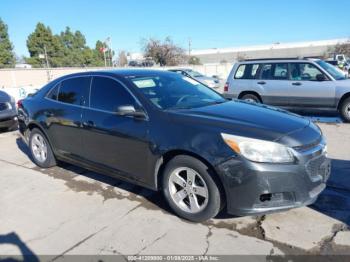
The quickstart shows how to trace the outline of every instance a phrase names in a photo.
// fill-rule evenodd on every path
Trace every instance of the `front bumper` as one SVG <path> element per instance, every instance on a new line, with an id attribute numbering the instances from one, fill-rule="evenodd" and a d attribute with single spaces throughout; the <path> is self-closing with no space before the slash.
<path id="1" fill-rule="evenodd" d="M 15 116 L 12 117 L 0 118 L 0 128 L 10 128 L 16 125 L 17 125 L 17 117 Z"/>
<path id="2" fill-rule="evenodd" d="M 264 214 L 309 205 L 315 202 L 318 196 L 326 187 L 326 182 L 329 178 L 331 166 L 330 160 L 326 156 L 324 145 L 320 145 L 307 151 L 301 152 L 296 152 L 297 163 L 293 164 L 278 164 L 256 163 L 247 160 L 239 156 L 230 159 L 216 166 L 216 170 L 220 177 L 225 189 L 228 213 L 240 216 L 249 215 Z"/>

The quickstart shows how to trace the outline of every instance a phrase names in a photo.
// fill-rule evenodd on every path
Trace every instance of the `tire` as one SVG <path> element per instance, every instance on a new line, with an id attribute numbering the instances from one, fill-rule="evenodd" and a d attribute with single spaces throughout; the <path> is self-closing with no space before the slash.
<path id="1" fill-rule="evenodd" d="M 241 99 L 242 100 L 249 102 L 260 103 L 262 102 L 260 100 L 256 95 L 252 94 L 246 94 L 242 96 Z"/>
<path id="2" fill-rule="evenodd" d="M 29 141 L 29 147 L 31 154 L 32 159 L 36 165 L 42 168 L 48 168 L 52 167 L 56 165 L 56 161 L 50 145 L 46 137 L 39 129 L 35 128 L 31 131 Z M 45 153 L 40 153 L 43 152 Z"/>
<path id="3" fill-rule="evenodd" d="M 215 180 L 217 180 L 210 173 L 210 169 L 202 162 L 195 158 L 190 156 L 181 155 L 175 157 L 169 161 L 164 170 L 162 181 L 162 191 L 171 209 L 179 216 L 185 219 L 195 222 L 202 222 L 214 217 L 218 214 L 221 209 L 223 201 L 223 196 L 220 194 L 219 185 Z M 179 177 L 183 179 L 179 181 Z M 174 200 L 179 198 L 179 201 Z M 208 197 L 202 197 L 206 195 Z"/>
<path id="4" fill-rule="evenodd" d="M 345 122 L 350 122 L 350 97 L 349 97 L 342 101 L 342 102 L 339 109 L 341 116 Z"/>

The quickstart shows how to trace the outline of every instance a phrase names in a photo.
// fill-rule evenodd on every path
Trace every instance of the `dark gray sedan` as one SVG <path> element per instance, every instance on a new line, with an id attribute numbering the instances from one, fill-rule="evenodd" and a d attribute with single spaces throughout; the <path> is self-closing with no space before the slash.
<path id="1" fill-rule="evenodd" d="M 6 128 L 7 129 L 12 129 L 16 127 L 17 125 L 17 111 L 15 101 L 15 99 L 6 93 L 2 91 L 0 91 L 0 129 Z"/>

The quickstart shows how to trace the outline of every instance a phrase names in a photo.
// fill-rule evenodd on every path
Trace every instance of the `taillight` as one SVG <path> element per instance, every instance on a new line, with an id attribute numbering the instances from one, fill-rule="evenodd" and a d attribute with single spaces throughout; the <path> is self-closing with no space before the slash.
<path id="1" fill-rule="evenodd" d="M 229 83 L 227 82 L 226 81 L 224 88 L 224 92 L 228 92 L 229 87 Z"/>
<path id="2" fill-rule="evenodd" d="M 22 100 L 18 100 L 17 103 L 17 108 L 21 108 L 22 106 Z"/>

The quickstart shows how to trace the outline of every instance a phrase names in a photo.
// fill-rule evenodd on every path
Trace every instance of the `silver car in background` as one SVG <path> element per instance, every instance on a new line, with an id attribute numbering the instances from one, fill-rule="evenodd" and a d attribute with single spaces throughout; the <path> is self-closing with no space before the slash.
<path id="1" fill-rule="evenodd" d="M 338 111 L 346 122 L 350 122 L 350 80 L 345 76 L 343 72 L 332 65 L 320 59 L 262 59 L 260 60 L 246 60 L 236 63 L 230 73 L 224 88 L 224 96 L 228 98 L 237 98 L 251 102 L 262 103 L 282 107 L 289 110 L 316 111 Z"/>
<path id="2" fill-rule="evenodd" d="M 171 69 L 167 70 L 169 71 L 181 74 L 188 77 L 195 79 L 200 82 L 209 87 L 212 88 L 216 89 L 220 87 L 220 80 L 216 77 L 209 77 L 202 74 L 198 72 L 191 69 L 187 69 L 179 68 L 177 69 Z"/>
<path id="3" fill-rule="evenodd" d="M 15 129 L 17 126 L 17 111 L 16 106 L 15 99 L 6 93 L 7 92 L 0 91 L 0 129 Z"/>

